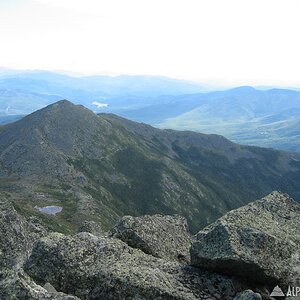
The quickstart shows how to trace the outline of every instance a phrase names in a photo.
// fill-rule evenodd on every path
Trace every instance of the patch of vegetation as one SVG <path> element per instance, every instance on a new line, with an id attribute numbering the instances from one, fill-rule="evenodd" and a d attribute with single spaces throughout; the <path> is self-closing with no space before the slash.
<path id="1" fill-rule="evenodd" d="M 102 197 L 101 193 L 97 194 L 97 185 L 100 185 L 111 193 L 114 202 L 106 203 L 109 207 L 122 211 L 124 213 L 132 213 L 136 208 L 136 213 L 143 213 L 153 211 L 157 211 L 157 206 L 160 202 L 162 193 L 160 185 L 161 175 L 164 165 L 158 161 L 153 160 L 133 146 L 131 146 L 123 150 L 118 151 L 109 162 L 84 158 L 73 162 L 75 168 L 83 172 L 90 180 L 93 184 L 94 188 L 89 191 L 96 199 Z M 115 181 L 111 178 L 119 175 L 126 179 L 122 182 Z"/>
<path id="2" fill-rule="evenodd" d="M 62 218 L 57 217 L 59 216 L 54 216 L 48 215 L 41 213 L 37 210 L 32 208 L 29 204 L 24 204 L 26 203 L 22 202 L 14 200 L 13 205 L 17 212 L 21 215 L 27 219 L 28 219 L 33 216 L 37 217 L 40 220 L 52 231 L 58 232 L 66 234 L 69 234 L 74 232 L 74 228 L 72 224 L 68 222 L 67 222 Z"/>

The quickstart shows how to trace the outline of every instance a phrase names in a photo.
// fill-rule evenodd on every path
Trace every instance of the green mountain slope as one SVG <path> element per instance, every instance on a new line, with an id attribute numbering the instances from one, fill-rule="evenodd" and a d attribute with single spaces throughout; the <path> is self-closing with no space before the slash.
<path id="1" fill-rule="evenodd" d="M 276 189 L 286 192 L 300 200 L 300 155 L 267 149 L 237 145 L 220 136 L 169 130 L 160 130 L 144 124 L 137 123 L 112 115 L 97 115 L 82 106 L 77 106 L 64 100 L 40 110 L 12 124 L 2 127 L 0 134 L 0 190 L 13 201 L 20 212 L 25 215 L 32 214 L 40 216 L 44 221 L 57 230 L 66 232 L 75 230 L 83 220 L 95 220 L 108 229 L 120 216 L 127 214 L 135 215 L 159 213 L 172 214 L 177 213 L 187 217 L 192 230 L 196 231 L 231 209 L 258 198 Z M 63 211 L 55 216 L 41 214 L 37 208 L 53 205 L 63 207 Z"/>
<path id="2" fill-rule="evenodd" d="M 272 147 L 277 149 L 300 152 L 300 129 L 299 125 L 300 119 L 300 91 L 282 89 L 258 90 L 251 87 L 240 87 L 230 90 L 198 94 L 193 94 L 173 97 L 161 98 L 159 103 L 154 100 L 149 101 L 149 105 L 141 107 L 126 107 L 122 110 L 114 110 L 113 105 L 109 108 L 111 111 L 130 119 L 147 123 L 160 128 L 170 128 L 178 130 L 192 130 L 207 133 L 211 133 L 220 134 L 239 143 L 267 147 Z"/>
<path id="3" fill-rule="evenodd" d="M 273 148 L 283 150 L 300 152 L 300 118 L 300 90 L 278 89 L 261 90 L 245 86 L 227 90 L 210 92 L 212 87 L 186 81 L 154 76 L 99 76 L 73 77 L 62 74 L 44 71 L 20 72 L 4 72 L 0 76 L 0 123 L 12 121 L 8 118 L 1 119 L 2 116 L 19 115 L 27 114 L 64 98 L 69 99 L 74 103 L 83 105 L 94 111 L 112 113 L 119 115 L 132 120 L 144 122 L 160 128 L 170 128 L 178 130 L 191 130 L 206 133 L 213 133 L 222 135 L 231 140 L 242 144 Z"/>
<path id="4" fill-rule="evenodd" d="M 215 133 L 223 135 L 230 139 L 241 143 L 292 151 L 296 151 L 300 152 L 300 117 L 300 92 L 297 91 L 276 89 L 264 91 L 256 90 L 249 87 L 241 87 L 229 91 L 212 93 L 191 97 L 186 102 L 183 98 L 180 102 L 186 103 L 186 107 L 193 107 L 187 111 L 183 109 L 172 115 L 167 116 L 156 124 L 163 128 L 170 128 L 182 130 L 186 129 L 199 131 L 207 133 Z M 173 104 L 173 110 L 176 110 L 176 104 Z"/>

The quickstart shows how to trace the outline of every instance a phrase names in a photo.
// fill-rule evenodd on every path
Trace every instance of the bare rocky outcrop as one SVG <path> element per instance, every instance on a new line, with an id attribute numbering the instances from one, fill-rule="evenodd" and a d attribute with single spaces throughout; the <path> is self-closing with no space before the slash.
<path id="1" fill-rule="evenodd" d="M 121 219 L 112 230 L 113 236 L 119 238 L 133 248 L 137 248 L 148 254 L 152 255 L 159 258 L 163 258 L 169 260 L 177 260 L 183 262 L 190 262 L 189 251 L 191 243 L 191 235 L 190 235 L 187 222 L 185 218 L 177 215 L 172 216 L 162 215 L 145 215 L 147 216 L 136 217 L 126 216 Z"/>
<path id="2" fill-rule="evenodd" d="M 236 276 L 252 281 L 256 281 L 271 284 L 275 284 L 279 282 L 287 284 L 294 284 L 300 277 L 299 269 L 300 263 L 299 259 L 300 247 L 300 205 L 287 195 L 279 192 L 273 192 L 268 196 L 243 207 L 230 212 L 197 234 L 196 239 L 193 243 L 191 249 L 191 259 L 194 266 Z"/>
<path id="3" fill-rule="evenodd" d="M 96 236 L 101 236 L 105 235 L 105 233 L 102 228 L 100 224 L 94 221 L 85 221 L 79 226 L 78 231 L 79 232 L 87 232 L 92 234 Z"/>
<path id="4" fill-rule="evenodd" d="M 48 231 L 37 218 L 31 217 L 27 220 L 18 213 L 8 199 L 1 194 L 0 201 L 0 299 L 11 300 L 25 299 L 26 300 L 80 300 L 76 297 L 67 295 L 63 293 L 53 292 L 51 293 L 34 282 L 23 270 L 23 263 L 28 258 L 31 253 L 32 248 L 34 244 L 39 238 L 48 234 Z"/>
<path id="5" fill-rule="evenodd" d="M 0 272 L 0 295 L 0 299 L 11 300 L 80 300 L 79 298 L 59 292 L 50 292 L 41 286 L 37 284 L 26 274 L 20 269 L 18 272 L 10 270 L 10 271 L 7 270 L 4 278 L 1 277 L 1 275 L 4 275 L 3 272 Z"/>
<path id="6" fill-rule="evenodd" d="M 36 243 L 31 256 L 26 265 L 26 272 L 40 284 L 51 283 L 57 290 L 76 295 L 82 299 L 179 299 L 183 300 L 202 299 L 232 299 L 239 292 L 247 288 L 244 284 L 233 278 L 199 270 L 190 266 L 163 260 L 146 254 L 138 249 L 133 249 L 119 239 L 104 237 L 97 237 L 87 233 L 80 233 L 74 236 L 66 236 L 56 233 L 51 233 L 50 235 L 41 239 Z"/>
<path id="7" fill-rule="evenodd" d="M 56 232 L 48 233 L 38 220 L 32 218 L 26 219 L 19 214 L 8 201 L 0 201 L 0 232 L 1 238 L 0 299 L 50 300 L 103 299 L 113 300 L 134 299 L 146 300 L 150 299 L 194 300 L 198 299 L 231 300 L 262 300 L 272 299 L 269 292 L 273 289 L 275 283 L 291 283 L 296 287 L 299 283 L 291 279 L 299 279 L 299 225 L 300 209 L 298 204 L 285 194 L 275 192 L 262 199 L 229 213 L 197 234 L 196 238 L 192 241 L 191 256 L 193 266 L 183 261 L 177 261 L 179 253 L 185 252 L 191 239 L 184 219 L 178 216 L 164 216 L 160 215 L 137 217 L 124 217 L 115 227 L 112 236 L 100 234 L 101 228 L 92 223 L 86 223 L 83 229 L 97 232 L 98 236 L 84 231 L 70 237 Z M 141 248 L 147 242 L 152 253 Z M 132 241 L 137 244 L 128 246 Z"/>
<path id="8" fill-rule="evenodd" d="M 47 234 L 47 230 L 40 222 L 37 218 L 32 217 L 27 220 L 18 214 L 10 202 L 2 196 L 0 196 L 0 236 L 1 234 L 0 243 L 0 268 L 18 268 L 28 256 L 35 241 L 41 237 Z"/>

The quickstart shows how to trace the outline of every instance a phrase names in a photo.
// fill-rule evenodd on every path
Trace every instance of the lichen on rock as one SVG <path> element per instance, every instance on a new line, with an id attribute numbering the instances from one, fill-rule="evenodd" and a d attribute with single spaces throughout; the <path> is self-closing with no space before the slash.
<path id="1" fill-rule="evenodd" d="M 300 205 L 287 195 L 278 192 L 274 192 L 263 198 L 245 206 L 229 212 L 214 223 L 202 230 L 196 235 L 196 239 L 193 243 L 191 249 L 191 259 L 194 266 L 240 277 L 248 280 L 274 284 L 278 282 L 286 283 L 294 283 L 296 278 L 300 279 L 300 274 L 296 271 L 300 265 L 299 257 L 300 241 Z"/>
<path id="2" fill-rule="evenodd" d="M 37 242 L 25 267 L 26 272 L 41 285 L 49 282 L 59 291 L 72 294 L 84 299 L 177 299 L 183 300 L 219 298 L 217 299 L 232 299 L 239 292 L 247 288 L 247 285 L 241 283 L 236 279 L 204 271 L 176 262 L 170 262 L 148 255 L 137 249 L 133 249 L 120 240 L 108 237 L 97 237 L 87 233 L 82 233 L 72 236 L 66 236 L 56 233 L 51 233 L 50 235 L 41 239 Z"/>
<path id="3" fill-rule="evenodd" d="M 190 235 L 187 222 L 185 218 L 177 215 L 170 216 L 168 215 L 156 215 L 147 215 L 138 217 L 124 216 L 115 226 L 112 231 L 112 235 L 120 239 L 133 248 L 137 248 L 148 254 L 152 255 L 159 258 L 163 258 L 169 260 L 176 260 L 182 262 L 190 262 L 189 251 L 191 243 L 191 235 Z"/>

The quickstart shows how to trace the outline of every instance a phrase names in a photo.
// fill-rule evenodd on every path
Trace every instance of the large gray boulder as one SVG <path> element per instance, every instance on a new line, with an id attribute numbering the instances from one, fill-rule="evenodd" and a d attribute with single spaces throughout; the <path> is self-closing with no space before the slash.
<path id="1" fill-rule="evenodd" d="M 42 225 L 38 219 L 31 217 L 27 220 L 18 213 L 10 202 L 4 197 L 0 195 L 0 299 L 11 300 L 16 300 L 20 299 L 29 300 L 74 300 L 79 298 L 61 293 L 50 293 L 45 289 L 37 284 L 27 275 L 23 271 L 22 267 L 24 262 L 30 254 L 34 243 L 41 237 L 47 235 L 47 229 Z"/>
<path id="2" fill-rule="evenodd" d="M 274 192 L 262 199 L 228 213 L 206 228 L 198 233 L 191 247 L 191 257 L 192 265 L 203 268 L 248 279 L 247 280 L 273 284 L 278 282 L 287 283 L 293 283 L 300 278 L 300 265 L 299 261 L 300 245 L 300 205 L 287 195 L 279 192 Z"/>
<path id="3" fill-rule="evenodd" d="M 17 272 L 13 270 L 9 270 L 5 275 L 5 279 L 0 280 L 0 299 L 7 300 L 79 300 L 79 298 L 59 292 L 49 292 L 44 288 L 38 285 L 27 275 L 21 270 Z M 0 278 L 2 274 L 3 276 L 3 271 L 0 271 Z"/>
<path id="4" fill-rule="evenodd" d="M 17 212 L 9 201 L 0 195 L 0 268 L 18 268 L 30 253 L 34 242 L 42 236 L 46 235 L 47 231 L 36 218 L 32 217 L 28 220 L 18 214 Z"/>
<path id="5" fill-rule="evenodd" d="M 177 260 L 183 262 L 190 262 L 189 249 L 191 245 L 191 236 L 188 227 L 187 222 L 185 218 L 177 215 L 172 216 L 168 215 L 158 215 L 147 215 L 138 217 L 124 216 L 115 226 L 112 231 L 113 236 L 119 238 L 133 248 L 137 248 L 148 254 L 152 255 L 159 258 L 163 258 L 169 260 Z"/>
<path id="6" fill-rule="evenodd" d="M 56 233 L 51 233 L 50 235 L 39 240 L 36 244 L 25 268 L 26 272 L 42 286 L 48 281 L 56 290 L 75 295 L 82 299 L 111 299 L 115 300 L 122 299 L 175 299 L 181 300 L 204 299 L 233 299 L 236 294 L 248 288 L 237 280 L 229 277 L 215 274 L 175 262 L 167 262 L 161 259 L 148 255 L 141 251 L 130 247 L 119 239 L 105 237 L 97 237 L 87 233 L 80 233 L 74 236 L 66 236 Z"/>

